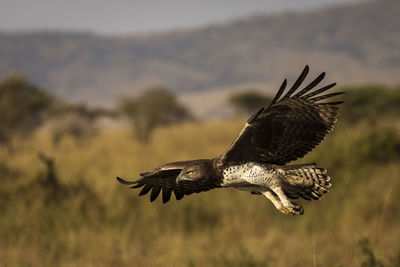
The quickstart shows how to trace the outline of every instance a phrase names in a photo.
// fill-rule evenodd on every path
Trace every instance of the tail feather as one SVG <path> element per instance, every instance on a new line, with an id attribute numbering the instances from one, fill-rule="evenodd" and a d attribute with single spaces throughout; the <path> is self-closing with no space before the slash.
<path id="1" fill-rule="evenodd" d="M 328 192 L 328 188 L 331 187 L 330 178 L 327 174 L 326 170 L 322 168 L 317 168 L 315 163 L 311 163 L 313 164 L 308 164 L 285 166 L 285 177 L 288 185 L 284 187 L 284 191 L 286 195 L 290 198 L 295 199 L 300 197 L 304 199 L 310 200 L 314 199 L 315 200 L 319 199 Z"/>

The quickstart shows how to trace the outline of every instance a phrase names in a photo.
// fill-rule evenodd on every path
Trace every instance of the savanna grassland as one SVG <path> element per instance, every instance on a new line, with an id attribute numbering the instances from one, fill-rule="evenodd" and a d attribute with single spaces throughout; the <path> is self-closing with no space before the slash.
<path id="1" fill-rule="evenodd" d="M 116 182 L 115 176 L 134 179 L 139 173 L 170 161 L 214 157 L 226 150 L 243 125 L 243 119 L 215 122 L 192 122 L 158 129 L 149 144 L 137 143 L 130 128 L 103 128 L 98 135 L 88 140 L 77 140 L 67 137 L 57 144 L 52 143 L 50 129 L 43 128 L 30 137 L 15 139 L 12 148 L 0 147 L 0 266 L 400 266 L 400 133 L 400 121 L 396 112 L 396 104 L 393 97 L 380 101 L 374 90 L 363 90 L 358 98 L 347 97 L 347 103 L 353 103 L 356 108 L 348 109 L 352 105 L 345 106 L 344 114 L 334 132 L 315 150 L 300 162 L 316 162 L 329 171 L 333 184 L 329 193 L 320 201 L 300 201 L 306 210 L 303 216 L 293 217 L 280 214 L 266 198 L 231 189 L 218 189 L 203 194 L 187 196 L 180 201 L 173 200 L 164 205 L 159 198 L 151 204 L 147 196 L 138 198 L 138 191 L 132 191 Z M 46 166 L 38 156 L 40 151 L 55 161 L 53 167 Z"/>

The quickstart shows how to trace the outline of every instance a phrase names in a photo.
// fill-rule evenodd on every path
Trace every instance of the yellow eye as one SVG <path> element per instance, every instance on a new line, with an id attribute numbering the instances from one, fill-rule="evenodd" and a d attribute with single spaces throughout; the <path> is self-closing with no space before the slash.
<path id="1" fill-rule="evenodd" d="M 191 176 L 193 173 L 193 171 L 189 171 L 184 174 L 187 176 Z"/>

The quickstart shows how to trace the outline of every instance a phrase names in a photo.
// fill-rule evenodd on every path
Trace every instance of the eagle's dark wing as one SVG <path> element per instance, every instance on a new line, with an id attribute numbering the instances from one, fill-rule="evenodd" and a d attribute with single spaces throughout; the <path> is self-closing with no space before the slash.
<path id="1" fill-rule="evenodd" d="M 164 204 L 170 200 L 173 191 L 177 200 L 183 199 L 184 195 L 188 195 L 210 190 L 219 186 L 211 179 L 201 179 L 197 181 L 182 181 L 176 182 L 176 178 L 184 167 L 189 163 L 193 163 L 195 161 L 181 161 L 179 162 L 175 162 L 169 163 L 148 172 L 140 174 L 141 178 L 133 182 L 126 181 L 119 177 L 116 179 L 121 183 L 127 185 L 132 185 L 131 188 L 138 188 L 143 187 L 138 195 L 140 196 L 144 195 L 151 191 L 150 200 L 154 201 L 162 190 L 162 200 Z"/>
<path id="2" fill-rule="evenodd" d="M 288 162 L 302 157 L 320 143 L 324 138 L 333 128 L 337 115 L 339 109 L 337 105 L 343 102 L 329 102 L 321 103 L 320 101 L 343 93 L 338 93 L 322 94 L 333 87 L 336 83 L 328 85 L 316 90 L 310 90 L 319 84 L 326 74 L 324 72 L 303 89 L 295 93 L 305 78 L 309 71 L 309 67 L 307 66 L 293 85 L 281 99 L 281 97 L 286 87 L 287 80 L 285 79 L 277 94 L 268 108 L 262 108 L 248 120 L 246 125 L 238 137 L 233 143 L 229 149 L 221 158 L 220 164 L 232 164 L 247 161 L 256 161 L 277 164 L 284 164 Z"/>

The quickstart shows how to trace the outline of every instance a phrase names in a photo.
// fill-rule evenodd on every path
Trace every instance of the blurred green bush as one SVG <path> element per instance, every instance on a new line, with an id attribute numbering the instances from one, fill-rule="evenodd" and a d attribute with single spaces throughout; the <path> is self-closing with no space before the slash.
<path id="1" fill-rule="evenodd" d="M 372 122 L 383 119 L 384 116 L 396 116 L 400 115 L 400 87 L 389 88 L 384 86 L 376 85 L 367 85 L 363 86 L 357 86 L 340 88 L 340 91 L 345 91 L 346 93 L 342 98 L 344 102 L 343 109 L 341 117 L 352 123 L 362 120 L 366 120 Z"/>

